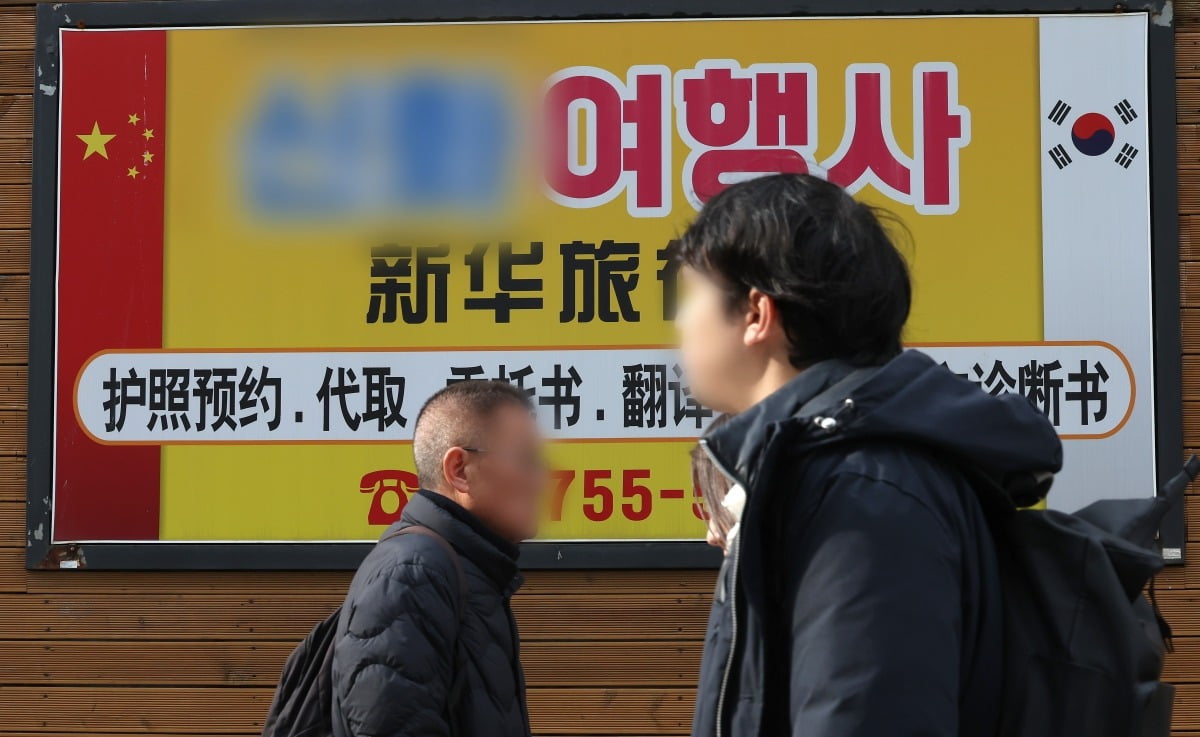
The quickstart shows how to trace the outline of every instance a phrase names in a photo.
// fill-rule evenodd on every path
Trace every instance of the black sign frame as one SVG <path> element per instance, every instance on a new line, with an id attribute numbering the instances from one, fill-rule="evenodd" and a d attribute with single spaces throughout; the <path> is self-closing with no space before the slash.
<path id="1" fill-rule="evenodd" d="M 382 0 L 178 0 L 171 2 L 96 2 L 37 5 L 37 85 L 56 87 L 59 76 L 58 30 L 66 28 L 192 27 L 242 25 L 609 19 L 888 16 L 1054 13 L 1147 13 L 1151 154 L 1151 222 L 1155 359 L 1157 476 L 1160 485 L 1179 471 L 1183 447 L 1176 131 L 1175 44 L 1169 0 L 1151 0 L 1133 10 L 1121 2 L 1090 0 L 998 0 L 974 2 L 959 0 L 811 0 L 801 5 L 785 0 L 512 0 L 502 4 L 478 0 L 443 0 L 437 3 L 389 2 Z M 27 568 L 40 569 L 226 570 L 231 569 L 354 569 L 371 546 L 367 543 L 208 543 L 132 542 L 51 544 L 54 381 L 58 123 L 58 98 L 40 92 L 34 95 L 34 145 L 30 323 L 27 524 Z M 595 542 L 531 542 L 523 546 L 522 565 L 526 568 L 598 569 L 605 568 L 713 568 L 721 555 L 701 541 Z M 1182 563 L 1186 536 L 1184 509 L 1173 510 L 1160 534 L 1168 563 Z"/>

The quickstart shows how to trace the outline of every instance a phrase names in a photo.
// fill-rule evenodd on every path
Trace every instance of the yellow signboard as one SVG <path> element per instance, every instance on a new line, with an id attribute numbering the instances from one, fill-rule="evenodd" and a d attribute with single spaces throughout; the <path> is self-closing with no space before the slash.
<path id="1" fill-rule="evenodd" d="M 1047 280 L 1062 280 L 1063 247 L 1047 248 L 1046 179 L 1068 159 L 1144 138 L 1143 123 L 1110 106 L 1100 119 L 1066 113 L 1048 66 L 1070 65 L 1047 50 L 1055 21 L 1035 16 L 467 23 L 141 29 L 124 31 L 62 30 L 61 205 L 54 540 L 263 541 L 367 541 L 394 519 L 415 487 L 410 444 L 414 416 L 425 398 L 448 381 L 505 378 L 532 393 L 557 464 L 540 540 L 694 540 L 703 537 L 703 510 L 691 485 L 686 455 L 712 414 L 692 400 L 671 347 L 676 272 L 666 252 L 708 198 L 737 180 L 777 171 L 806 172 L 831 179 L 894 216 L 893 231 L 912 269 L 916 298 L 906 337 L 990 391 L 1021 391 L 1045 409 L 1066 437 L 1094 444 L 1119 432 L 1149 398 L 1139 346 L 1103 330 L 1063 328 Z M 1092 176 L 1145 180 L 1144 159 L 1131 166 L 1118 160 Z M 111 502 L 100 506 L 71 481 L 87 474 Z M 1144 83 L 1112 101 L 1145 108 Z M 1072 381 L 1106 393 L 1068 399 Z M 1115 32 L 1145 35 L 1140 16 Z M 1046 145 L 1059 131 L 1071 149 Z"/>

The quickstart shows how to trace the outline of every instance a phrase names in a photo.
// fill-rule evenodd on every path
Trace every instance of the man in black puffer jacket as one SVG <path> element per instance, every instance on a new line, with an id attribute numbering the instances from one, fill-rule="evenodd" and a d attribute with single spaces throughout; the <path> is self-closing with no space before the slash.
<path id="1" fill-rule="evenodd" d="M 804 175 L 777 175 L 736 184 L 710 200 L 679 243 L 686 297 L 677 312 L 683 359 L 693 393 L 703 404 L 738 415 L 702 442 L 711 459 L 747 493 L 709 621 L 692 737 L 990 737 L 999 723 L 1004 641 L 997 554 L 983 510 L 963 468 L 1012 483 L 1042 478 L 1061 466 L 1062 447 L 1048 419 L 1020 395 L 991 396 L 917 351 L 902 351 L 901 333 L 909 312 L 911 292 L 906 265 L 873 211 L 830 182 Z"/>
<path id="2" fill-rule="evenodd" d="M 409 500 L 400 519 L 366 558 L 353 579 L 338 626 L 333 659 L 335 730 L 343 737 L 527 737 L 530 733 L 517 629 L 509 600 L 523 581 L 517 567 L 518 542 L 533 536 L 546 472 L 528 395 L 505 382 L 471 381 L 451 385 L 432 397 L 417 416 L 413 450 L 422 490 Z M 394 534 L 410 525 L 424 528 L 442 539 L 429 534 Z"/>

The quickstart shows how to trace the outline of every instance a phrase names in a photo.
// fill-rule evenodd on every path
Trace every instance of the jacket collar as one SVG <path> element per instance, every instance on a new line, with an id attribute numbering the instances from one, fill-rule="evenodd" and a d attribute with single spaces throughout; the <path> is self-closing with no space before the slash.
<path id="1" fill-rule="evenodd" d="M 518 548 L 502 539 L 486 527 L 478 518 L 449 498 L 426 490 L 422 490 L 410 498 L 405 507 L 400 520 L 390 530 L 416 525 L 425 527 L 439 534 L 451 544 L 457 552 L 481 570 L 503 595 L 510 596 L 524 583 L 517 564 Z"/>
<path id="2" fill-rule="evenodd" d="M 809 367 L 762 401 L 731 419 L 728 423 L 701 441 L 721 470 L 748 491 L 754 489 L 762 465 L 759 461 L 766 446 L 778 431 L 779 425 L 796 414 L 808 403 L 850 374 L 855 368 L 846 362 L 834 359 L 820 362 Z"/>

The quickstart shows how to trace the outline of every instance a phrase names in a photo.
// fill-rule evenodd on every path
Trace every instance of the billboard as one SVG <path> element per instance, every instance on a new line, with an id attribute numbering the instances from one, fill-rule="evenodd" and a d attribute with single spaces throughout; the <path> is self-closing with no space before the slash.
<path id="1" fill-rule="evenodd" d="M 1151 137 L 1174 122 L 1150 67 L 1155 26 L 1151 14 L 720 18 L 658 20 L 337 22 L 253 25 L 233 3 L 183 3 L 168 10 L 132 5 L 41 10 L 43 63 L 37 117 L 38 229 L 35 237 L 30 499 L 31 565 L 242 567 L 348 565 L 397 516 L 416 487 L 410 448 L 413 419 L 425 398 L 449 382 L 498 377 L 523 387 L 536 402 L 556 466 L 539 536 L 526 558 L 535 565 L 703 565 L 703 508 L 689 479 L 687 453 L 713 413 L 694 401 L 671 346 L 676 273 L 666 250 L 708 198 L 737 180 L 777 171 L 813 173 L 898 216 L 916 288 L 906 339 L 988 391 L 1023 393 L 1059 427 L 1067 458 L 1050 503 L 1069 510 L 1100 497 L 1153 495 L 1159 475 L 1179 458 L 1178 354 L 1161 340 L 1178 330 L 1173 237 L 1156 213 L 1175 208 L 1170 174 L 1155 180 L 1157 161 L 1173 161 L 1173 140 Z"/>

